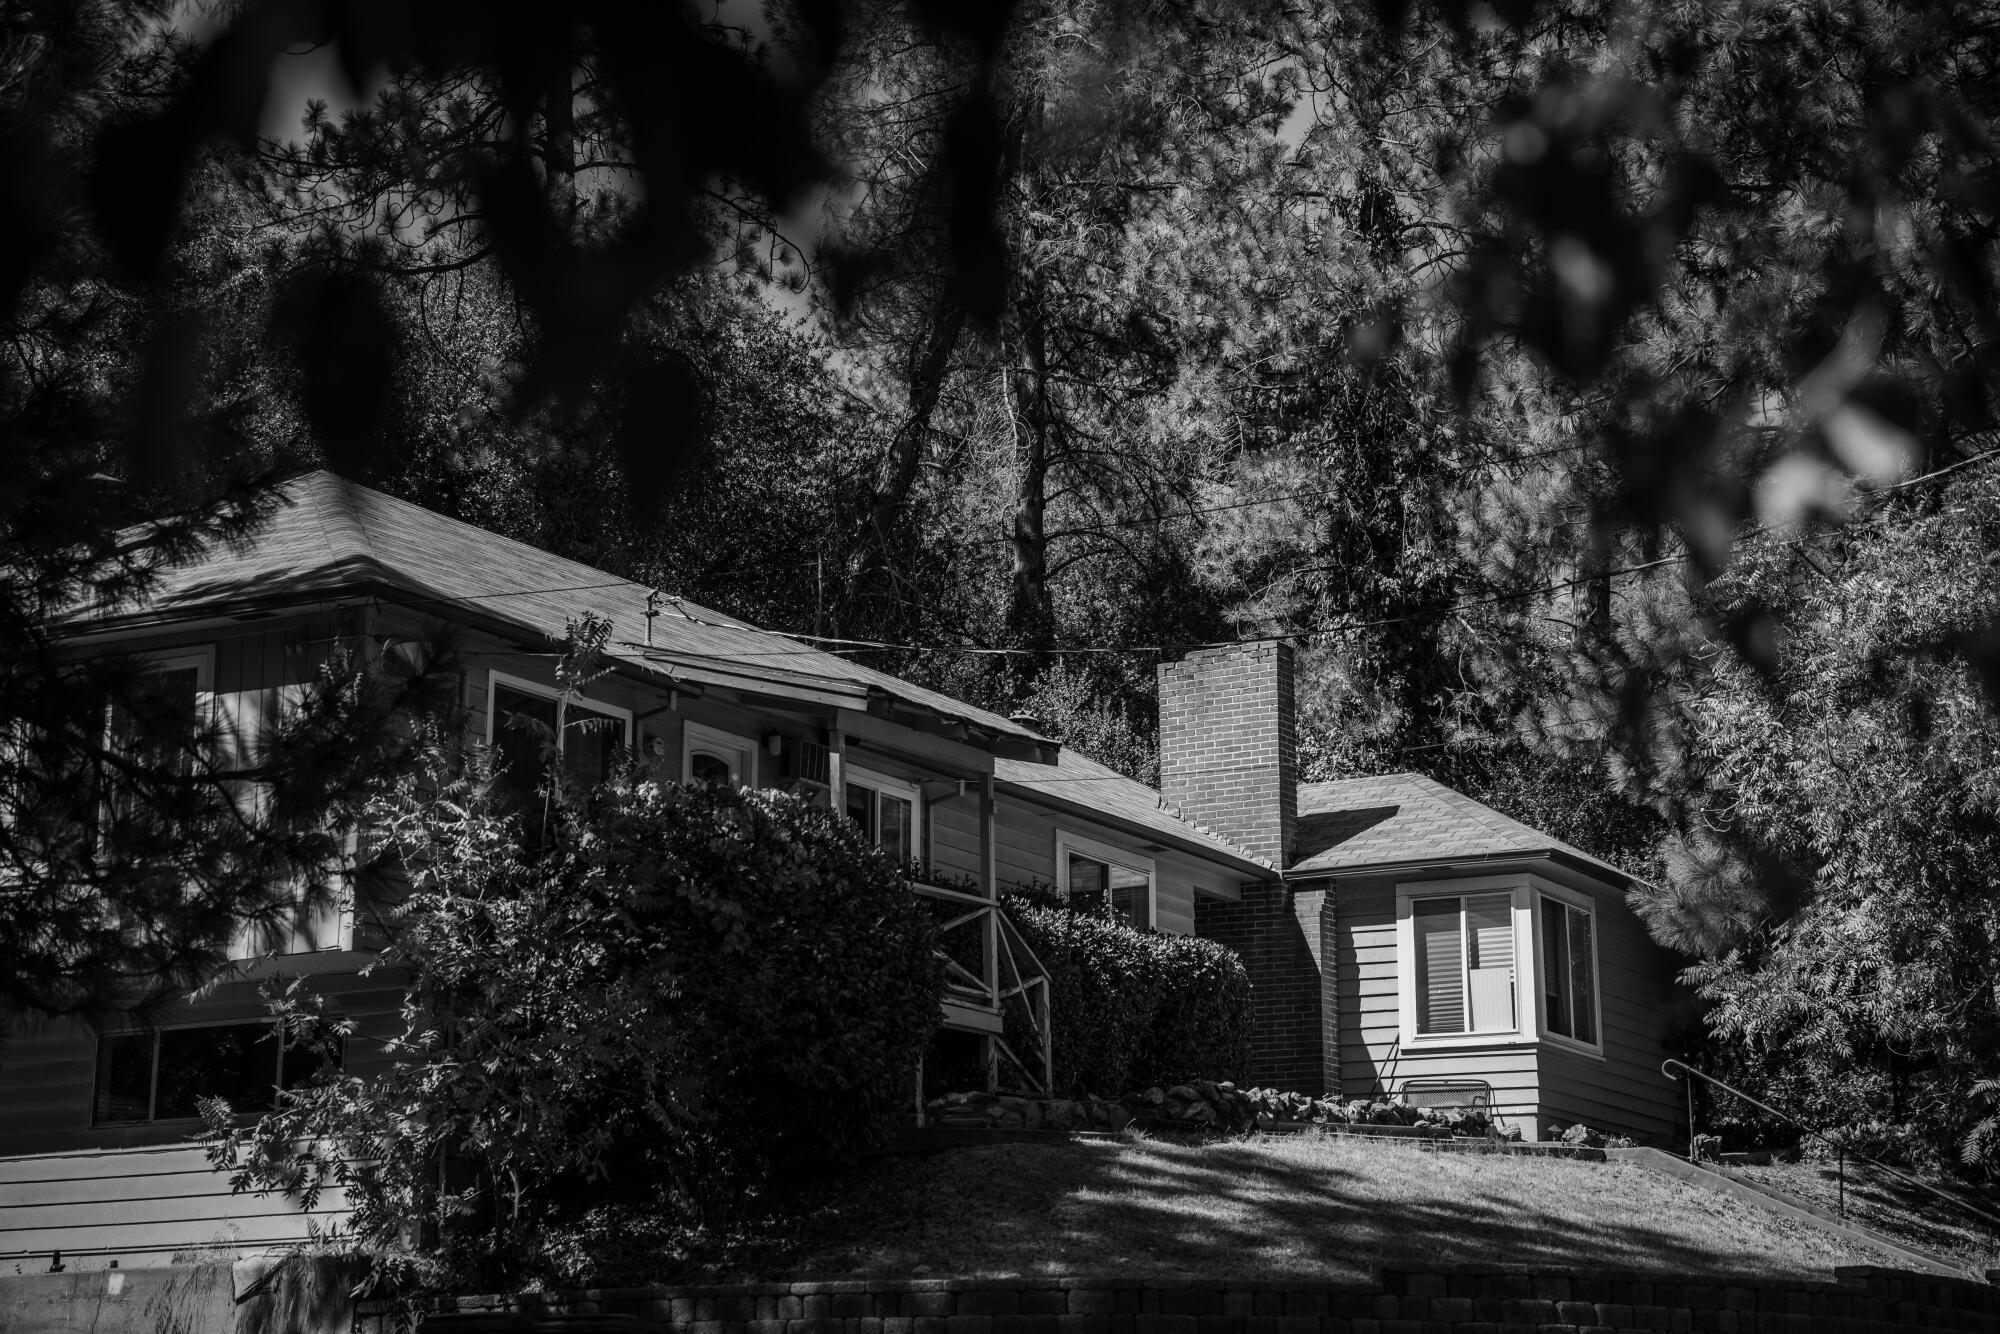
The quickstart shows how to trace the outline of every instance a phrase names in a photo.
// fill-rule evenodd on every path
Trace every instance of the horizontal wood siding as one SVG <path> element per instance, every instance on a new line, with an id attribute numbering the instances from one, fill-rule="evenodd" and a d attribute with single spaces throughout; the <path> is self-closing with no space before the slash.
<path id="1" fill-rule="evenodd" d="M 1384 877 L 1341 881 L 1336 891 L 1343 1091 L 1351 1098 L 1398 1091 L 1407 1080 L 1479 1079 L 1493 1085 L 1497 1112 L 1520 1119 L 1525 1134 L 1541 1133 L 1548 1124 L 1582 1121 L 1596 1128 L 1645 1139 L 1662 1139 L 1675 1132 L 1678 1086 L 1660 1075 L 1664 1028 L 1673 999 L 1676 961 L 1652 942 L 1617 890 L 1571 880 L 1568 887 L 1589 892 L 1596 904 L 1604 1055 L 1602 1059 L 1543 1041 L 1506 1046 L 1408 1052 L 1401 1049 L 1396 934 L 1396 879 Z M 1535 998 L 1523 994 L 1521 1004 L 1532 1014 Z"/>
<path id="2" fill-rule="evenodd" d="M 1665 1057 L 1665 1029 L 1675 1005 L 1677 960 L 1651 940 L 1642 922 L 1626 907 L 1621 891 L 1595 890 L 1603 1060 L 1544 1043 L 1542 1054 L 1543 1102 L 1549 1119 L 1565 1123 L 1579 1122 L 1650 1141 L 1669 1142 L 1685 1119 L 1682 1087 L 1659 1070 Z"/>
<path id="3" fill-rule="evenodd" d="M 80 1024 L 16 1028 L 0 1054 L 0 1156 L 155 1146 L 183 1142 L 199 1128 L 191 1121 L 95 1127 L 91 1124 L 98 1038 Z M 327 996 L 359 1026 L 348 1044 L 346 1069 L 363 1076 L 382 1066 L 381 1041 L 393 1032 L 403 994 L 399 981 L 382 975 L 362 978 L 348 972 L 313 976 L 307 985 Z M 155 1016 L 159 1026 L 253 1021 L 267 1017 L 255 981 L 225 983 L 201 1001 L 170 1004 Z"/>
<path id="4" fill-rule="evenodd" d="M 1055 843 L 1057 830 L 1117 847 L 1154 862 L 1157 886 L 1155 928 L 1173 934 L 1194 934 L 1193 900 L 1197 883 L 1235 886 L 1224 869 L 1203 866 L 1197 860 L 1172 852 L 1147 851 L 1148 839 L 1110 825 L 1034 807 L 1011 796 L 1001 796 L 998 803 L 996 838 L 997 875 L 1001 886 L 1056 885 Z M 933 863 L 944 870 L 977 876 L 979 848 L 977 799 L 969 797 L 933 805 Z"/>
<path id="5" fill-rule="evenodd" d="M 1388 877 L 1338 881 L 1333 891 L 1338 961 L 1336 975 L 1341 1034 L 1340 1057 L 1343 1096 L 1357 1098 L 1398 1093 L 1408 1081 L 1450 1079 L 1480 1080 L 1492 1086 L 1494 1113 L 1504 1124 L 1518 1125 L 1527 1137 L 1539 1135 L 1540 1086 L 1535 1045 L 1403 1052 L 1400 1042 L 1398 962 L 1396 955 L 1396 881 Z"/>
<path id="6" fill-rule="evenodd" d="M 211 1169 L 201 1147 L 175 1146 L 0 1158 L 0 1266 L 38 1272 L 55 1250 L 63 1251 L 66 1265 L 82 1269 L 102 1268 L 115 1258 L 124 1269 L 167 1263 L 178 1253 L 249 1253 L 307 1240 L 309 1223 L 324 1229 L 346 1217 L 345 1199 L 337 1189 L 328 1191 L 309 1215 L 284 1196 L 231 1195 L 227 1176 Z"/>

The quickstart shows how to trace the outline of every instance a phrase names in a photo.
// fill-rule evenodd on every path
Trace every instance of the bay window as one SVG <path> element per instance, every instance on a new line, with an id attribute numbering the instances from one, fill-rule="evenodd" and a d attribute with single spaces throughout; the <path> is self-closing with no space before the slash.
<path id="1" fill-rule="evenodd" d="M 1588 895 L 1526 875 L 1502 875 L 1400 885 L 1397 892 L 1397 974 L 1402 1042 L 1406 1048 L 1482 1046 L 1547 1040 L 1601 1054 L 1600 1004 L 1593 907 Z"/>

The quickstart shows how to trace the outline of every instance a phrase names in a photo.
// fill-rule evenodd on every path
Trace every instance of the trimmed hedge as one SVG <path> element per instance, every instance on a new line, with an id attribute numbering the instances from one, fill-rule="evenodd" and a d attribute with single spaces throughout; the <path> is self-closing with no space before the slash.
<path id="1" fill-rule="evenodd" d="M 1149 1086 L 1234 1078 L 1248 1065 L 1250 981 L 1235 952 L 1214 941 L 1137 931 L 1104 918 L 1068 910 L 1047 889 L 1035 888 L 1007 895 L 1006 910 L 1051 977 L 1051 1016 L 1054 1044 L 1054 1093 L 1076 1096 L 1115 1096 Z M 1007 1040 L 1031 1062 L 1032 1039 L 1018 1019 L 1010 1016 Z"/>

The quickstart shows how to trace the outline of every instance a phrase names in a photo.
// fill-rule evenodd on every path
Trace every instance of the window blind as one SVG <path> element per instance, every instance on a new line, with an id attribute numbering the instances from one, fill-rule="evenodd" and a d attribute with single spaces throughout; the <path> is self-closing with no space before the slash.
<path id="1" fill-rule="evenodd" d="M 1468 1029 L 1474 1032 L 1510 1031 L 1516 1027 L 1513 985 L 1514 948 L 1512 934 L 1511 895 L 1489 895 L 1465 899 L 1465 913 L 1470 1011 Z"/>
<path id="2" fill-rule="evenodd" d="M 1465 1032 L 1464 957 L 1461 930 L 1461 899 L 1420 900 L 1413 905 L 1412 914 L 1417 970 L 1418 1033 L 1422 1034 Z"/>

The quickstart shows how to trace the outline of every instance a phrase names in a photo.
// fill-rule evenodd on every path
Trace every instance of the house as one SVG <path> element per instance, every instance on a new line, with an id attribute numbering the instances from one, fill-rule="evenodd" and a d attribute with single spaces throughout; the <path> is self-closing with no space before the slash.
<path id="1" fill-rule="evenodd" d="M 1317 1092 L 1403 1092 L 1441 1078 L 1490 1084 L 1497 1111 L 1532 1135 L 1559 1118 L 1654 1136 L 1672 1128 L 1672 1086 L 1657 1078 L 1659 1016 L 1672 970 L 1622 904 L 1623 874 L 1413 775 L 1330 786 L 1298 784 L 1288 646 L 1234 645 L 1161 667 L 1163 794 L 1065 749 L 1039 730 L 788 638 L 318 472 L 288 482 L 284 505 L 252 541 L 172 573 L 145 605 L 98 614 L 74 627 L 78 651 L 112 645 L 151 656 L 240 739 L 252 736 L 338 647 L 397 654 L 445 624 L 457 631 L 469 740 L 494 745 L 525 775 L 532 759 L 505 717 L 604 718 L 606 728 L 565 732 L 575 768 L 600 772 L 617 745 L 637 751 L 663 777 L 784 787 L 846 814 L 878 844 L 934 873 L 912 891 L 939 900 L 980 943 L 978 968 L 958 968 L 942 1007 L 947 1040 L 973 1049 L 994 1076 L 1031 1084 L 1041 1073 L 1004 1048 L 1001 1013 L 1010 991 L 1046 999 L 996 900 L 1002 887 L 1041 881 L 1078 902 L 1104 902 L 1137 927 L 1217 938 L 1241 952 L 1254 978 L 1255 1081 Z M 233 1197 L 188 1141 L 197 1097 L 220 1093 L 247 1108 L 282 1079 L 282 1058 L 256 992 L 266 977 L 306 975 L 370 1037 L 393 1032 L 401 993 L 389 980 L 358 973 L 382 942 L 369 914 L 350 907 L 301 918 L 282 942 L 243 941 L 231 975 L 128 1033 L 55 1025 L 9 1032 L 0 1048 L 0 1265 L 41 1273 L 59 1249 L 71 1268 L 153 1264 L 190 1249 L 242 1254 L 294 1242 L 343 1211 L 335 1194 L 309 1219 L 287 1201 Z M 575 699 L 556 691 L 555 664 L 569 624 L 588 610 L 613 624 L 607 671 Z M 379 1048 L 351 1042 L 347 1069 L 365 1076 Z"/>
<path id="2" fill-rule="evenodd" d="M 1205 650 L 1159 668 L 1162 789 L 1179 811 L 1283 869 L 1234 898 L 1197 900 L 1195 929 L 1238 950 L 1254 983 L 1254 1082 L 1346 1097 L 1483 1091 L 1497 1116 L 1536 1140 L 1551 1126 L 1577 1123 L 1641 1138 L 1666 1139 L 1678 1123 L 1681 1091 L 1660 1069 L 1678 963 L 1652 940 L 1625 900 L 1635 881 L 1625 872 L 1420 775 L 1409 773 L 1325 783 L 1298 782 L 1291 646 L 1265 643 Z"/>
<path id="3" fill-rule="evenodd" d="M 1189 933 L 1202 898 L 1231 899 L 1274 867 L 1163 809 L 1157 793 L 1061 748 L 1029 727 L 815 648 L 318 472 L 288 482 L 284 505 L 251 542 L 171 573 L 147 604 L 95 615 L 75 626 L 78 651 L 112 645 L 147 656 L 243 742 L 341 645 L 371 654 L 399 653 L 445 624 L 457 631 L 469 740 L 495 745 L 526 776 L 534 758 L 502 720 L 522 712 L 553 723 L 591 714 L 610 725 L 565 733 L 574 766 L 599 773 L 615 746 L 635 748 L 662 777 L 785 787 L 846 813 L 879 845 L 934 870 L 939 884 L 915 884 L 979 939 L 981 967 L 956 971 L 943 1008 L 947 1040 L 971 1047 L 997 1077 L 1028 1084 L 1044 1072 L 1013 1062 L 1000 1037 L 1004 994 L 1020 984 L 1037 1000 L 1035 965 L 1014 943 L 995 899 L 1001 886 L 1041 881 L 1079 898 L 1108 897 L 1137 925 Z M 268 1097 L 282 1070 L 257 987 L 268 976 L 308 975 L 359 1026 L 347 1069 L 364 1075 L 394 1024 L 401 993 L 388 979 L 357 975 L 381 943 L 371 914 L 348 907 L 300 919 L 284 941 L 239 941 L 240 963 L 200 997 L 167 1008 L 150 1029 L 96 1034 L 73 1024 L 14 1030 L 0 1046 L 0 1264 L 40 1273 L 60 1249 L 69 1268 L 154 1263 L 192 1247 L 248 1252 L 303 1238 L 309 1220 L 286 1201 L 234 1198 L 188 1141 L 198 1096 L 227 1094 L 239 1108 Z M 576 699 L 559 698 L 554 669 L 568 624 L 587 610 L 613 623 L 608 672 Z M 335 1196 L 311 1220 L 322 1224 L 342 1211 Z"/>

